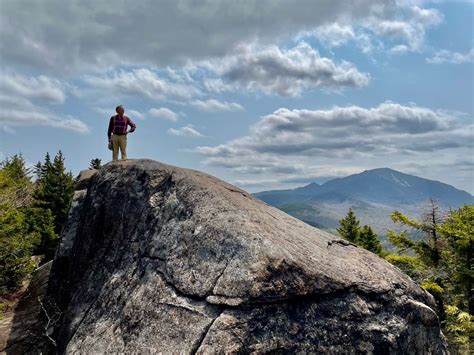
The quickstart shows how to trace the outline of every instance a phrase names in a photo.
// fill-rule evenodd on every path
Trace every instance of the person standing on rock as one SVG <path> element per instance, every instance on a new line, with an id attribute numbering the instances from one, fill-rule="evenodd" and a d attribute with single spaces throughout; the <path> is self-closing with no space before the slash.
<path id="1" fill-rule="evenodd" d="M 121 160 L 127 159 L 127 154 L 126 150 L 127 144 L 127 134 L 135 131 L 136 126 L 130 118 L 124 115 L 125 109 L 120 105 L 116 107 L 116 111 L 117 115 L 111 117 L 109 123 L 108 131 L 109 147 L 113 152 L 112 156 L 112 160 L 114 161 L 118 160 L 118 154 L 120 148 L 121 156 Z M 130 127 L 130 131 L 127 131 L 129 125 Z"/>

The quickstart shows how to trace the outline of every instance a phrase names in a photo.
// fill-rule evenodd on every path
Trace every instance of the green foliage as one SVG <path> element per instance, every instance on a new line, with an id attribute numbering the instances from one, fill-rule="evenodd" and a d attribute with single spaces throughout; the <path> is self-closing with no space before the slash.
<path id="1" fill-rule="evenodd" d="M 434 281 L 430 281 L 426 280 L 427 281 L 423 281 L 420 286 L 429 292 L 433 295 L 441 295 L 444 293 L 444 289 Z"/>
<path id="2" fill-rule="evenodd" d="M 97 158 L 90 160 L 90 164 L 89 169 L 95 169 L 97 170 L 101 168 L 102 167 L 101 163 L 101 159 Z"/>
<path id="3" fill-rule="evenodd" d="M 45 255 L 45 260 L 51 260 L 54 256 L 57 244 L 59 243 L 60 237 L 54 230 L 54 220 L 51 211 L 33 207 L 30 207 L 24 210 L 25 216 L 25 232 L 28 234 L 33 234 L 39 237 L 39 242 L 36 246 L 34 252 L 35 255 Z"/>
<path id="4" fill-rule="evenodd" d="M 419 278 L 421 274 L 426 268 L 419 258 L 415 256 L 401 255 L 393 254 L 389 254 L 385 256 L 386 260 L 399 268 L 404 272 L 411 277 L 415 279 Z"/>
<path id="5" fill-rule="evenodd" d="M 403 231 L 399 233 L 396 233 L 396 232 L 392 230 L 388 230 L 387 235 L 387 236 L 391 243 L 395 246 L 401 251 L 410 250 L 408 249 L 415 248 L 416 243 L 410 239 L 407 235 L 407 231 Z"/>
<path id="6" fill-rule="evenodd" d="M 350 208 L 347 215 L 339 221 L 340 227 L 336 229 L 340 235 L 347 240 L 368 250 L 372 252 L 380 255 L 384 252 L 381 244 L 376 234 L 375 234 L 370 226 L 366 225 L 359 227 L 360 223 L 352 209 Z"/>
<path id="7" fill-rule="evenodd" d="M 414 220 L 409 218 L 398 211 L 394 211 L 391 215 L 391 220 L 392 218 L 393 222 L 398 223 L 412 227 L 414 229 L 421 229 L 421 224 L 418 222 Z"/>
<path id="8" fill-rule="evenodd" d="M 352 208 L 350 208 L 347 215 L 343 219 L 339 220 L 340 227 L 336 231 L 344 238 L 352 243 L 356 243 L 359 235 L 359 227 L 360 221 L 356 217 L 355 213 L 353 212 Z"/>
<path id="9" fill-rule="evenodd" d="M 474 314 L 474 297 L 473 293 L 474 281 L 474 205 L 467 205 L 455 211 L 449 213 L 445 223 L 439 228 L 446 241 L 446 249 L 443 254 L 446 261 L 447 268 L 451 271 L 452 277 L 450 280 L 453 285 L 453 290 L 456 294 L 456 304 L 464 310 L 468 310 L 469 314 Z"/>
<path id="10" fill-rule="evenodd" d="M 58 235 L 55 231 L 54 217 L 50 209 L 43 206 L 35 200 L 38 205 L 33 206 L 33 196 L 35 185 L 30 181 L 29 172 L 21 155 L 16 155 L 0 163 L 0 294 L 14 291 L 25 276 L 32 272 L 35 266 L 31 256 L 35 254 L 46 254 L 46 261 L 52 258 L 59 239 Z M 58 155 L 53 163 L 47 156 L 45 164 L 39 164 L 42 176 L 61 170 L 62 156 Z M 48 180 L 41 180 L 35 187 L 44 187 L 43 183 Z M 61 185 L 61 179 L 57 179 Z M 44 198 L 49 195 L 43 194 Z"/>
<path id="11" fill-rule="evenodd" d="M 364 225 L 359 231 L 359 235 L 357 239 L 357 244 L 366 249 L 372 252 L 377 254 L 381 254 L 382 252 L 382 246 L 377 236 L 373 231 L 370 226 L 366 225 Z"/>
<path id="12" fill-rule="evenodd" d="M 11 179 L 19 184 L 26 184 L 30 182 L 29 173 L 31 172 L 26 168 L 26 164 L 24 159 L 21 154 L 16 154 L 10 158 L 6 158 L 3 162 L 0 163 L 0 167 L 2 171 L 8 175 Z"/>
<path id="13" fill-rule="evenodd" d="M 54 232 L 59 235 L 66 220 L 74 192 L 74 180 L 71 172 L 66 172 L 64 164 L 64 156 L 60 150 L 52 162 L 48 153 L 44 163 L 38 163 L 36 166 L 36 173 L 38 177 L 37 184 L 37 188 L 33 194 L 34 202 L 34 207 L 40 208 L 44 210 L 50 210 L 54 219 Z"/>
<path id="14" fill-rule="evenodd" d="M 6 159 L 0 163 L 0 169 L 4 175 L 0 183 L 0 187 L 2 194 L 0 198 L 0 202 L 7 200 L 16 207 L 22 207 L 27 206 L 30 202 L 31 193 L 33 185 L 32 184 L 29 175 L 30 173 L 21 154 Z"/>
<path id="15" fill-rule="evenodd" d="M 0 172 L 0 294 L 2 294 L 15 289 L 22 278 L 31 272 L 34 268 L 34 262 L 30 259 L 34 249 L 39 243 L 39 235 L 32 233 L 28 233 L 26 229 L 27 224 L 26 222 L 22 204 L 18 202 L 18 191 L 23 190 L 28 180 L 14 180 L 10 170 L 4 167 L 8 164 L 3 163 Z"/>
<path id="16" fill-rule="evenodd" d="M 470 340 L 474 338 L 474 317 L 468 313 L 462 311 L 455 306 L 449 305 L 445 307 L 446 313 L 446 320 L 442 323 L 444 323 L 444 332 L 451 344 L 456 345 L 460 353 L 469 353 Z"/>
<path id="17" fill-rule="evenodd" d="M 441 257 L 444 246 L 444 242 L 442 237 L 439 232 L 439 228 L 442 223 L 442 218 L 439 211 L 439 207 L 434 200 L 430 200 L 428 206 L 428 210 L 421 221 L 417 221 L 408 217 L 395 210 L 391 215 L 392 220 L 400 225 L 422 233 L 423 237 L 421 240 L 414 240 L 410 238 L 408 229 L 397 233 L 392 230 L 388 231 L 387 235 L 390 241 L 399 249 L 399 253 L 408 252 L 413 252 L 428 266 L 432 266 L 436 268 L 440 267 Z"/>
<path id="18" fill-rule="evenodd" d="M 473 265 L 474 247 L 474 206 L 468 205 L 454 211 L 450 211 L 443 219 L 438 207 L 434 201 L 430 201 L 429 209 L 420 222 L 411 219 L 398 212 L 392 213 L 392 219 L 396 222 L 413 230 L 423 233 L 423 240 L 412 240 L 406 230 L 399 233 L 389 231 L 388 236 L 391 242 L 398 248 L 398 252 L 403 255 L 390 255 L 385 258 L 399 267 L 409 275 L 419 282 L 421 286 L 433 295 L 438 305 L 445 312 L 440 317 L 446 334 L 454 352 L 467 353 L 469 349 L 469 340 L 474 338 L 474 327 L 473 318 L 469 315 L 474 313 L 474 301 L 473 297 L 474 275 Z"/>

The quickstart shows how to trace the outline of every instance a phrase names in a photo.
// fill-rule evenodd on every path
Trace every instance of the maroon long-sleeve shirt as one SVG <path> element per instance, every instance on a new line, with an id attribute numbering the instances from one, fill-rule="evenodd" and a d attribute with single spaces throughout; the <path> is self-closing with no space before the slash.
<path id="1" fill-rule="evenodd" d="M 134 123 L 129 117 L 124 115 L 121 118 L 119 115 L 115 115 L 110 118 L 108 130 L 108 138 L 110 139 L 112 134 L 123 135 L 127 133 L 127 129 L 129 125 L 131 127 L 130 132 L 132 132 L 136 129 L 136 125 Z"/>

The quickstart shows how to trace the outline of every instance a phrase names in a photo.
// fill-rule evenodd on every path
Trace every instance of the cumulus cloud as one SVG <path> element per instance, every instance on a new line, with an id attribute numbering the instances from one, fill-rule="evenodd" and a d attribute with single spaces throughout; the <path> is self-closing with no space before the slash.
<path id="1" fill-rule="evenodd" d="M 370 33 L 367 29 L 362 26 L 355 26 L 337 22 L 321 26 L 311 31 L 302 31 L 294 38 L 297 40 L 303 40 L 308 37 L 315 37 L 320 43 L 329 48 L 334 48 L 343 46 L 353 42 L 356 44 L 363 53 L 367 53 L 371 52 L 375 49 L 379 49 L 383 48 L 382 42 Z"/>
<path id="2" fill-rule="evenodd" d="M 375 34 L 379 36 L 384 36 L 392 39 L 395 41 L 399 40 L 405 43 L 394 44 L 390 50 L 392 53 L 415 52 L 419 52 L 423 47 L 425 38 L 426 30 L 431 27 L 438 25 L 443 21 L 443 15 L 436 9 L 426 9 L 416 6 L 402 7 L 399 15 L 391 19 L 380 20 L 380 18 L 374 17 L 364 21 L 362 25 L 370 30 Z"/>
<path id="3" fill-rule="evenodd" d="M 433 57 L 429 58 L 426 58 L 426 61 L 431 64 L 441 64 L 446 63 L 455 64 L 474 63 L 474 47 L 468 53 L 462 53 L 445 50 L 441 50 L 435 53 Z"/>
<path id="4" fill-rule="evenodd" d="M 80 120 L 70 116 L 61 117 L 50 112 L 41 112 L 36 110 L 6 109 L 2 109 L 0 113 L 0 122 L 3 126 L 10 127 L 42 126 L 47 127 L 58 128 L 73 131 L 79 133 L 85 133 L 89 132 L 89 129 L 85 123 Z"/>
<path id="5" fill-rule="evenodd" d="M 171 110 L 167 108 L 163 107 L 159 108 L 154 108 L 150 109 L 148 113 L 151 117 L 163 119 L 175 122 L 179 119 L 179 114 L 178 114 Z"/>
<path id="6" fill-rule="evenodd" d="M 399 6 L 392 8 L 390 12 L 383 15 L 379 13 L 368 16 L 357 21 L 347 22 L 337 22 L 325 25 L 321 25 L 310 31 L 303 31 L 298 34 L 297 38 L 304 38 L 307 36 L 315 36 L 321 43 L 330 48 L 341 46 L 353 41 L 363 52 L 368 53 L 375 49 L 380 50 L 385 50 L 387 45 L 390 53 L 397 54 L 420 51 L 424 44 L 426 31 L 430 28 L 439 25 L 443 20 L 443 15 L 436 9 L 424 8 L 414 5 L 399 3 Z"/>
<path id="7" fill-rule="evenodd" d="M 33 99 L 37 99 L 49 103 L 62 103 L 66 100 L 66 95 L 64 91 L 64 85 L 58 80 L 42 75 L 36 77 L 10 73 L 0 73 L 0 87 L 2 92 L 14 96 L 18 96 L 22 98 Z"/>
<path id="8" fill-rule="evenodd" d="M 371 165 L 378 159 L 384 165 L 387 160 L 403 156 L 425 155 L 429 157 L 445 150 L 461 151 L 472 147 L 474 125 L 462 123 L 462 118 L 451 112 L 431 109 L 414 105 L 407 106 L 392 102 L 385 102 L 375 107 L 367 108 L 356 106 L 336 107 L 326 110 L 304 110 L 281 108 L 268 115 L 262 117 L 260 121 L 252 127 L 247 135 L 216 146 L 197 146 L 194 151 L 203 156 L 206 164 L 230 169 L 235 173 L 249 175 L 269 175 L 274 177 L 287 178 L 294 176 L 312 176 L 317 166 L 323 164 L 330 166 L 330 162 L 338 162 L 340 166 L 345 166 L 356 159 Z"/>
<path id="9" fill-rule="evenodd" d="M 125 107 L 125 115 L 130 117 L 132 120 L 136 118 L 141 120 L 145 118 L 145 114 L 139 111 Z M 114 115 L 116 115 L 114 108 L 107 108 L 109 109 L 102 107 L 96 107 L 95 110 L 96 111 L 105 116 L 108 118 Z"/>
<path id="10" fill-rule="evenodd" d="M 328 25 L 322 26 L 320 28 L 313 32 L 314 36 L 318 38 L 322 42 L 326 44 L 330 47 L 337 47 L 341 46 L 345 44 L 349 41 L 354 39 L 356 36 L 355 32 L 352 26 L 348 25 L 342 25 L 338 23 L 333 23 Z"/>
<path id="11" fill-rule="evenodd" d="M 86 133 L 90 130 L 85 123 L 78 119 L 68 115 L 64 116 L 59 115 L 51 111 L 46 104 L 50 103 L 59 104 L 64 102 L 65 96 L 63 89 L 63 84 L 56 80 L 44 76 L 30 77 L 13 74 L 3 74 L 0 79 L 0 103 L 2 108 L 0 114 L 0 122 L 3 127 L 5 132 L 13 132 L 13 127 L 27 127 L 41 126 L 64 129 L 80 133 Z"/>
<path id="12" fill-rule="evenodd" d="M 220 77 L 222 81 L 208 83 L 208 88 L 216 87 L 217 91 L 246 89 L 253 91 L 261 91 L 268 94 L 277 94 L 283 96 L 299 96 L 304 89 L 320 88 L 338 90 L 348 87 L 362 87 L 367 85 L 369 81 L 369 74 L 360 72 L 353 64 L 343 61 L 339 64 L 328 58 L 321 57 L 318 51 L 305 42 L 301 42 L 296 46 L 287 50 L 283 50 L 277 46 L 259 46 L 255 44 L 240 45 L 232 54 L 222 58 L 197 63 L 196 68 L 205 68 Z M 228 88 L 221 87 L 227 84 Z"/>
<path id="13" fill-rule="evenodd" d="M 351 63 L 344 61 L 338 63 L 326 57 L 321 57 L 318 51 L 305 42 L 301 42 L 294 47 L 286 50 L 275 45 L 262 46 L 257 43 L 242 45 L 224 57 L 192 62 L 178 69 L 153 70 L 146 68 L 113 71 L 102 75 L 85 75 L 82 80 L 95 92 L 99 90 L 120 95 L 137 96 L 155 100 L 166 100 L 187 105 L 192 98 L 190 105 L 204 111 L 232 111 L 243 110 L 241 104 L 213 99 L 201 100 L 196 98 L 208 93 L 234 92 L 245 90 L 283 96 L 299 96 L 304 90 L 319 88 L 325 90 L 339 91 L 346 88 L 362 87 L 368 85 L 370 77 L 368 73 L 362 73 Z"/>
<path id="14" fill-rule="evenodd" d="M 103 68 L 118 64 L 151 65 L 164 67 L 191 59 L 203 59 L 215 56 L 222 56 L 234 48 L 236 44 L 252 41 L 257 37 L 261 43 L 269 44 L 305 29 L 309 29 L 332 22 L 361 20 L 370 16 L 387 17 L 401 4 L 393 0 L 360 0 L 356 6 L 345 0 L 320 1 L 306 0 L 299 1 L 297 6 L 289 1 L 251 0 L 244 3 L 232 1 L 205 1 L 198 4 L 190 0 L 180 1 L 168 0 L 160 1 L 159 6 L 152 0 L 141 1 L 139 6 L 132 0 L 121 1 L 119 7 L 113 0 L 85 0 L 79 3 L 59 0 L 45 0 L 40 2 L 30 1 L 26 12 L 24 2 L 10 1 L 3 2 L 0 14 L 0 43 L 1 61 L 5 64 L 21 65 L 56 72 L 70 72 Z"/>
<path id="15" fill-rule="evenodd" d="M 186 100 L 194 97 L 200 95 L 199 89 L 195 86 L 172 81 L 162 78 L 155 72 L 149 69 L 143 68 L 127 71 L 121 70 L 102 75 L 90 75 L 84 76 L 83 80 L 93 88 L 110 92 L 121 94 L 142 96 L 151 99 L 159 100 L 174 99 Z"/>
<path id="16" fill-rule="evenodd" d="M 131 109 L 127 109 L 126 111 L 126 115 L 131 117 L 132 118 L 136 118 L 141 120 L 145 119 L 145 114 L 139 111 Z"/>
<path id="17" fill-rule="evenodd" d="M 220 101 L 215 99 L 209 99 L 204 101 L 200 100 L 195 100 L 191 102 L 191 106 L 193 106 L 200 110 L 209 112 L 230 111 L 234 111 L 245 110 L 241 105 L 237 103 L 224 101 Z"/>
<path id="18" fill-rule="evenodd" d="M 189 124 L 188 125 L 181 127 L 177 129 L 171 128 L 167 130 L 167 134 L 168 133 L 172 135 L 186 137 L 204 137 L 204 135 L 202 134 L 193 127 L 193 125 Z"/>

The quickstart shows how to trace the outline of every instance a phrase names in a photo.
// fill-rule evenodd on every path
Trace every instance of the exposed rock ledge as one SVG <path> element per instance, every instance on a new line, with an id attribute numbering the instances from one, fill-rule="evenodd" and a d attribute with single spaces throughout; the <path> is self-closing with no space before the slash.
<path id="1" fill-rule="evenodd" d="M 243 190 L 201 172 L 174 167 L 150 160 L 128 160 L 123 162 L 110 163 L 80 185 L 88 189 L 77 191 L 60 247 L 55 258 L 50 280 L 50 293 L 64 312 L 61 324 L 55 331 L 59 351 L 88 353 L 107 352 L 219 353 L 312 352 L 337 353 L 444 353 L 446 348 L 432 297 L 394 266 L 366 250 L 336 240 L 334 236 L 310 226 L 256 199 Z"/>

